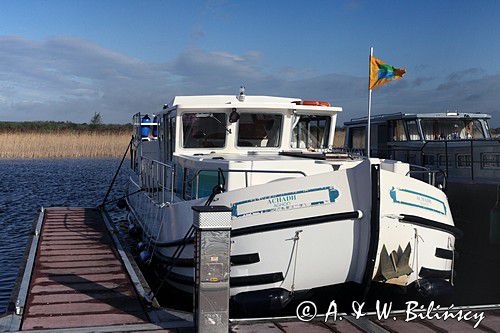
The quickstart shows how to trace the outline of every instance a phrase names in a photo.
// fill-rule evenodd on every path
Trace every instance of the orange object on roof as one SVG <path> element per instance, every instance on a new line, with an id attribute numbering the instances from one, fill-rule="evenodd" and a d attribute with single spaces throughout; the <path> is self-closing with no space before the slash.
<path id="1" fill-rule="evenodd" d="M 291 103 L 293 103 L 298 105 L 315 106 L 324 106 L 329 107 L 331 106 L 330 103 L 323 101 L 295 101 Z"/>

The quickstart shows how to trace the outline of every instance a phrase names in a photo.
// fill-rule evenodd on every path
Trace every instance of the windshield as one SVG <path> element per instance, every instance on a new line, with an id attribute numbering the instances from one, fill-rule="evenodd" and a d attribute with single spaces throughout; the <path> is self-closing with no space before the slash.
<path id="1" fill-rule="evenodd" d="M 417 120 L 407 120 L 406 122 L 408 133 L 408 139 L 412 141 L 419 140 L 420 140 L 420 134 L 418 130 L 418 125 L 416 121 Z"/>
<path id="2" fill-rule="evenodd" d="M 389 126 L 390 138 L 391 141 L 405 141 L 407 140 L 403 122 L 403 120 L 394 120 L 389 122 Z"/>
<path id="3" fill-rule="evenodd" d="M 481 124 L 479 120 L 465 119 L 423 119 L 421 122 L 424 136 L 426 140 L 449 140 L 472 139 L 479 139 L 484 138 L 484 135 Z"/>
<path id="4" fill-rule="evenodd" d="M 291 148 L 307 148 L 320 149 L 328 147 L 328 140 L 330 129 L 331 116 L 306 115 L 294 115 L 293 128 L 291 143 Z"/>
<path id="5" fill-rule="evenodd" d="M 282 120 L 283 115 L 275 114 L 251 113 L 244 113 L 240 115 L 239 123 L 238 140 L 237 145 L 241 147 L 279 147 L 280 143 Z"/>
<path id="6" fill-rule="evenodd" d="M 187 113 L 182 115 L 183 135 L 183 148 L 222 148 L 225 146 L 226 136 L 226 113 Z"/>

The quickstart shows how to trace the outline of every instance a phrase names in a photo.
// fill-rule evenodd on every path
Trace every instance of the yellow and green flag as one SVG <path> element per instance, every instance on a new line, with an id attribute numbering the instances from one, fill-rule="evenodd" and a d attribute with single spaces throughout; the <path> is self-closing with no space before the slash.
<path id="1" fill-rule="evenodd" d="M 397 68 L 387 64 L 380 60 L 372 56 L 371 55 L 370 62 L 370 73 L 369 90 L 373 89 L 389 82 L 395 80 L 402 78 L 406 72 L 406 68 L 404 69 Z"/>

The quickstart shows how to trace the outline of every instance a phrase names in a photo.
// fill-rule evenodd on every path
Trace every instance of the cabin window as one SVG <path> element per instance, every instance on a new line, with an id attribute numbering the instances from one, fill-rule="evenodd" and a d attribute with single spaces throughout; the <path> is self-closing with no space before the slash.
<path id="1" fill-rule="evenodd" d="M 183 148 L 222 148 L 225 146 L 226 136 L 226 126 L 227 122 L 225 113 L 186 113 L 182 115 L 183 135 Z"/>
<path id="2" fill-rule="evenodd" d="M 366 140 L 365 131 L 365 127 L 354 127 L 349 129 L 349 141 L 351 144 L 351 148 L 356 149 L 363 149 L 365 148 Z"/>
<path id="3" fill-rule="evenodd" d="M 416 141 L 421 140 L 420 134 L 418 129 L 418 125 L 416 121 L 417 120 L 407 120 L 406 123 L 408 135 L 408 139 L 411 141 Z"/>
<path id="4" fill-rule="evenodd" d="M 484 169 L 495 169 L 500 168 L 500 154 L 492 153 L 482 153 L 481 156 L 481 167 Z"/>
<path id="5" fill-rule="evenodd" d="M 423 134 L 426 140 L 449 140 L 472 139 L 484 138 L 481 122 L 479 120 L 465 119 L 423 119 L 421 121 Z"/>
<path id="6" fill-rule="evenodd" d="M 239 129 L 238 132 L 238 140 L 237 145 L 240 147 L 280 147 L 280 142 L 282 127 L 282 120 L 283 116 L 279 114 L 249 113 L 242 113 L 238 122 Z"/>
<path id="7" fill-rule="evenodd" d="M 219 184 L 219 170 L 201 170 L 191 169 L 185 168 L 184 185 L 184 190 L 182 196 L 184 200 L 192 200 L 196 199 L 210 196 L 212 194 L 214 186 Z M 227 172 L 224 172 L 224 176 L 227 180 Z"/>
<path id="8" fill-rule="evenodd" d="M 405 132 L 403 120 L 392 120 L 394 121 L 389 121 L 389 132 L 390 136 L 389 137 L 391 141 L 406 141 L 406 134 Z"/>
<path id="9" fill-rule="evenodd" d="M 291 148 L 309 148 L 320 149 L 328 147 L 328 141 L 330 130 L 331 116 L 307 115 L 295 115 L 293 119 L 293 129 L 291 141 Z"/>
<path id="10" fill-rule="evenodd" d="M 457 154 L 456 157 L 456 167 L 459 168 L 470 168 L 471 166 L 471 155 L 469 154 Z"/>
<path id="11" fill-rule="evenodd" d="M 174 193 L 178 195 L 176 196 L 183 197 L 183 187 L 185 176 L 185 168 L 181 167 L 179 164 L 175 164 L 175 176 Z"/>

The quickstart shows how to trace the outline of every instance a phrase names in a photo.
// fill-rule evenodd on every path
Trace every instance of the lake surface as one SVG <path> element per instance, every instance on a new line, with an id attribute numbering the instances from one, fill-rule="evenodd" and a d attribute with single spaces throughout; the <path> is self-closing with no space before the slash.
<path id="1" fill-rule="evenodd" d="M 120 161 L 119 159 L 43 159 L 39 160 L 0 160 L 0 314 L 5 311 L 18 273 L 27 244 L 28 237 L 34 221 L 38 215 L 37 211 L 38 207 L 64 206 L 94 207 L 101 203 Z M 125 173 L 121 171 L 110 197 L 111 198 L 122 195 L 126 178 Z M 125 217 L 125 213 L 117 209 L 112 203 L 109 208 L 114 221 L 120 221 Z M 128 167 L 125 163 L 124 170 Z"/>

